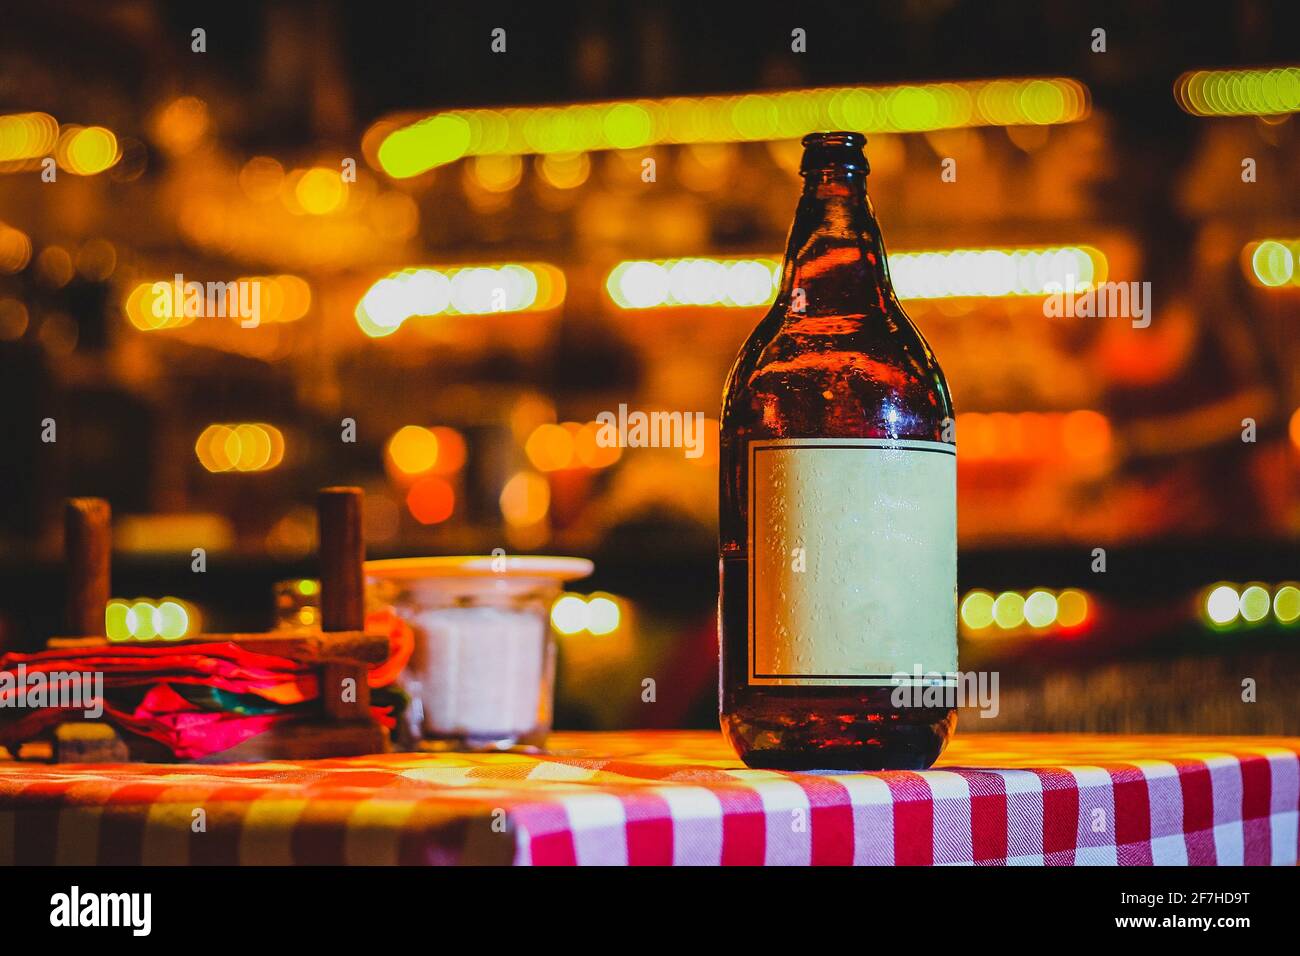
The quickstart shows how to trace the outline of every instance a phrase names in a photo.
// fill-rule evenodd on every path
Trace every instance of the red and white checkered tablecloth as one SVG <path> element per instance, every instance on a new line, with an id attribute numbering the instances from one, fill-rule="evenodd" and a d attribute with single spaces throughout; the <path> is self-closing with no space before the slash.
<path id="1" fill-rule="evenodd" d="M 1300 738 L 960 734 L 935 769 L 924 772 L 817 774 L 748 770 L 735 759 L 718 734 L 694 732 L 555 734 L 551 754 L 397 754 L 355 758 L 217 766 L 0 764 L 0 864 L 385 864 L 494 863 L 541 864 L 1296 864 L 1300 794 Z"/>

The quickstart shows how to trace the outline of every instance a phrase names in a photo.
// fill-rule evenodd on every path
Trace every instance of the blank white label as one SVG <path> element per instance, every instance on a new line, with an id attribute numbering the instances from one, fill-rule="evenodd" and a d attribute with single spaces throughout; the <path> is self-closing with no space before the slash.
<path id="1" fill-rule="evenodd" d="M 898 679 L 901 674 L 956 672 L 956 458 L 954 445 L 932 441 L 865 439 L 786 439 L 749 442 L 749 684 L 883 686 L 919 681 Z"/>

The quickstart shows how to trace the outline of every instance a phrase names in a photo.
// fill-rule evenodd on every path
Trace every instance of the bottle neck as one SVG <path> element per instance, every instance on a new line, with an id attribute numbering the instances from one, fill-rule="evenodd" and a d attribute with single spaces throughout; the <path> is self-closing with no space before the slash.
<path id="1" fill-rule="evenodd" d="M 880 230 L 866 193 L 865 175 L 857 170 L 829 170 L 808 172 L 787 245 L 777 303 L 783 305 L 788 320 L 797 321 L 800 316 L 861 316 L 885 313 L 894 296 L 889 277 Z"/>

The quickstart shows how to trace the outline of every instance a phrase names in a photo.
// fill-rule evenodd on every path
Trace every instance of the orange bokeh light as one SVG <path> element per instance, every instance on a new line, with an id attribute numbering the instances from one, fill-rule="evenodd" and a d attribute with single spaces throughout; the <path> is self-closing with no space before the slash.
<path id="1" fill-rule="evenodd" d="M 574 458 L 574 433 L 563 425 L 547 423 L 540 425 L 534 430 L 525 443 L 525 452 L 529 460 L 538 470 L 546 472 L 564 469 L 572 466 Z"/>
<path id="2" fill-rule="evenodd" d="M 545 518 L 550 508 L 550 488 L 546 478 L 536 473 L 521 471 L 513 476 L 506 484 L 502 491 L 499 501 L 503 516 L 510 525 L 526 527 L 537 524 Z"/>
<path id="3" fill-rule="evenodd" d="M 602 427 L 599 422 L 588 422 L 580 427 L 573 437 L 574 450 L 578 461 L 584 467 L 595 469 L 607 467 L 617 461 L 621 456 L 621 448 L 617 445 L 603 446 L 597 441 Z"/>
<path id="4" fill-rule="evenodd" d="M 443 522 L 452 515 L 455 507 L 455 493 L 449 482 L 438 476 L 427 476 L 414 483 L 407 494 L 406 503 L 411 514 L 419 523 L 427 525 Z"/>
<path id="5" fill-rule="evenodd" d="M 435 473 L 445 475 L 454 474 L 464 466 L 467 456 L 467 447 L 464 439 L 458 431 L 446 426 L 435 426 L 429 430 L 436 440 L 437 451 L 433 469 Z"/>
<path id="6" fill-rule="evenodd" d="M 1112 438 L 1109 420 L 1103 414 L 1090 410 L 1077 410 L 1067 414 L 1062 423 L 1061 437 L 1066 453 L 1072 457 L 1093 461 L 1104 458 L 1110 453 Z"/>

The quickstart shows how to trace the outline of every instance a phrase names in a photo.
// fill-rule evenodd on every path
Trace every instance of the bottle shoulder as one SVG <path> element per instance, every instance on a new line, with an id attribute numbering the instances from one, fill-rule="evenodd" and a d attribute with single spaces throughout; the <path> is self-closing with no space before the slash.
<path id="1" fill-rule="evenodd" d="M 900 306 L 890 302 L 882 313 L 859 315 L 795 315 L 777 307 L 757 326 L 741 350 L 729 376 L 723 400 L 722 426 L 743 429 L 753 437 L 874 436 L 931 438 L 942 434 L 953 413 L 947 382 L 930 346 Z"/>

